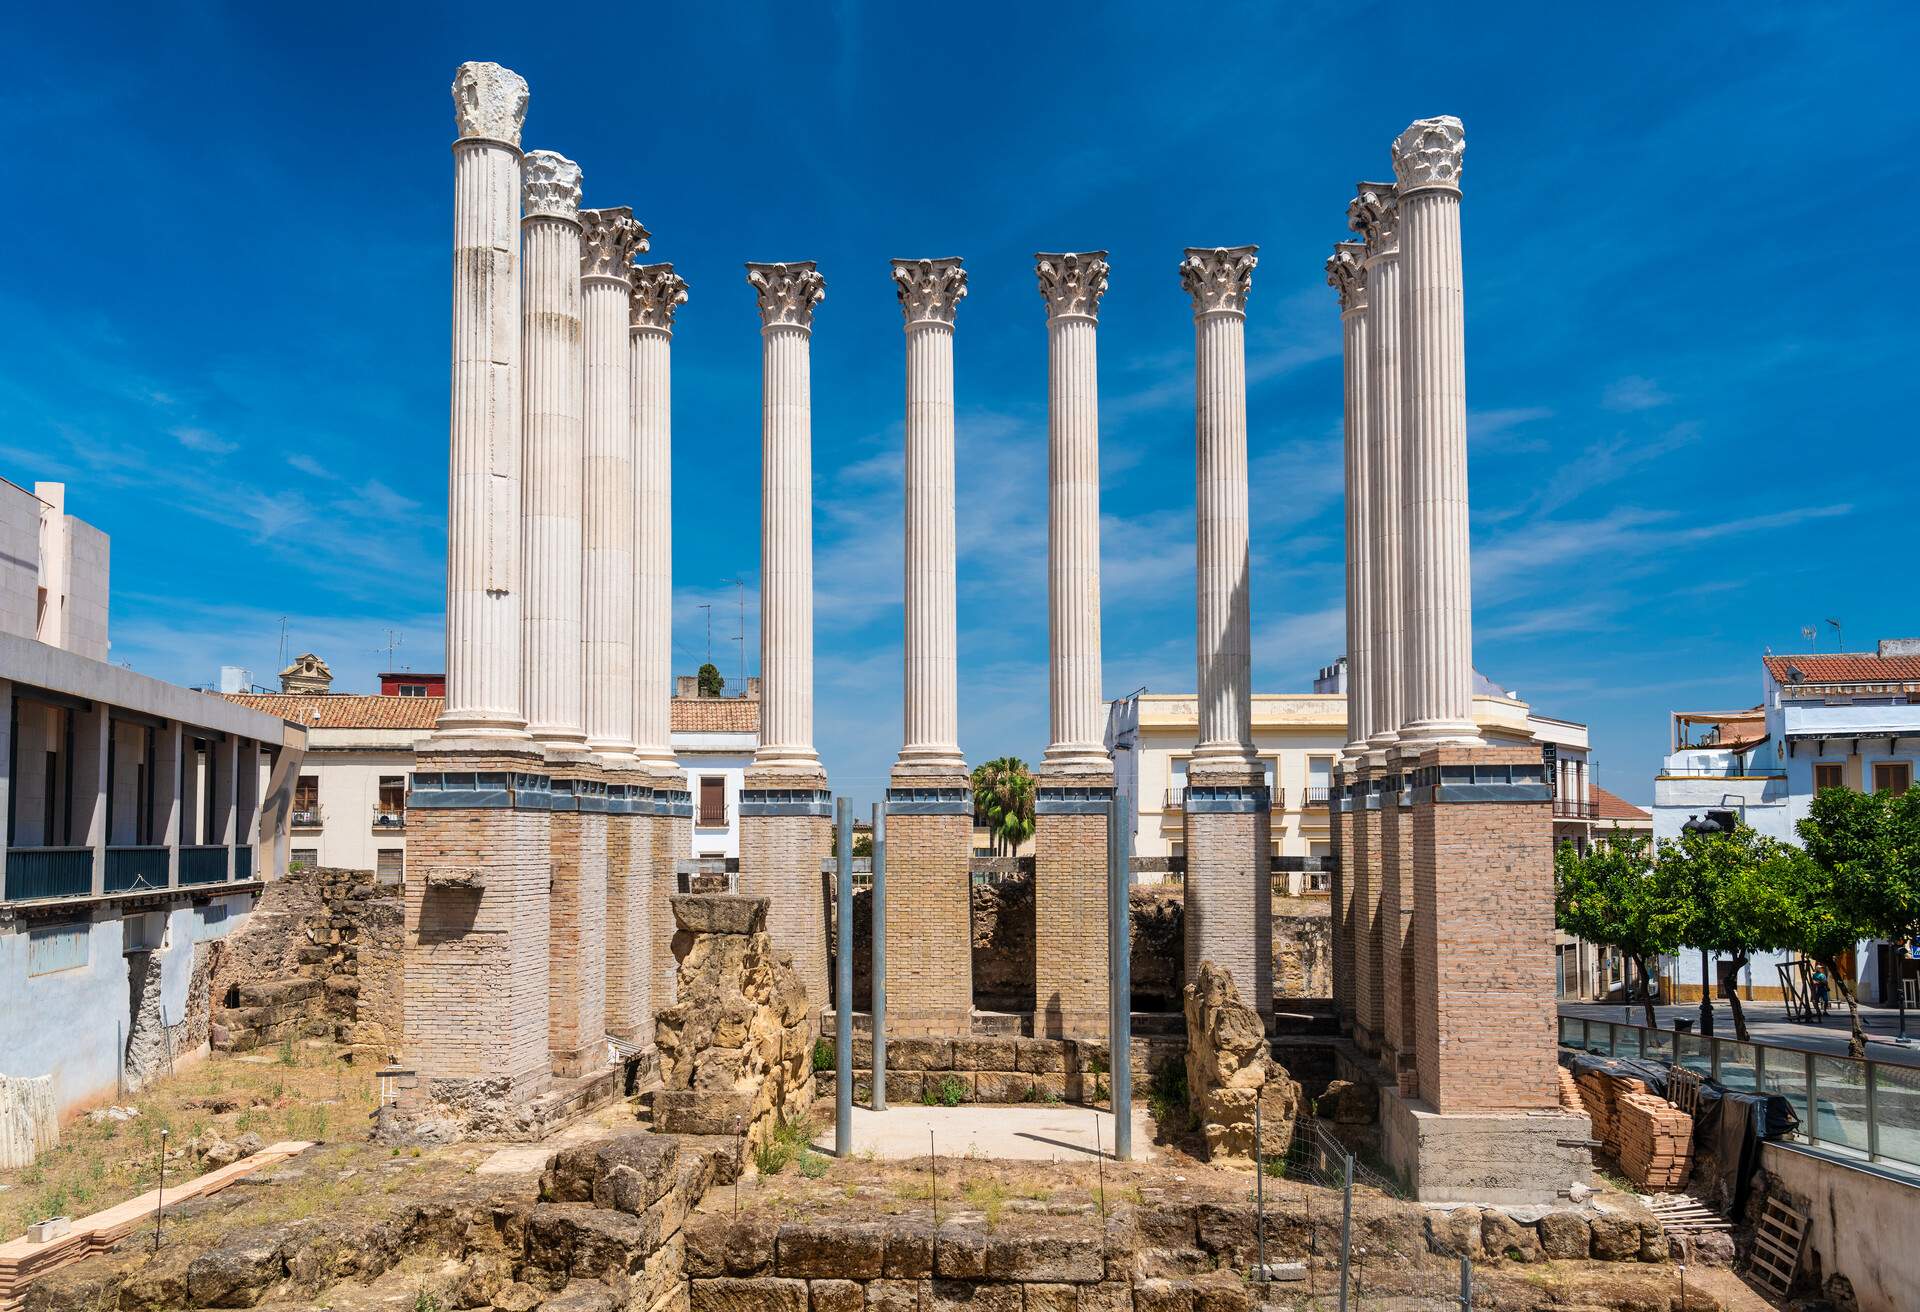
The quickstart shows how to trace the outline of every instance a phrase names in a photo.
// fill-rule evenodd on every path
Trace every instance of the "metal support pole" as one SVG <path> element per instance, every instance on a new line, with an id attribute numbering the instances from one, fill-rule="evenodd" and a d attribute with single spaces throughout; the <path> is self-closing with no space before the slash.
<path id="1" fill-rule="evenodd" d="M 1131 1006 L 1130 905 L 1131 830 L 1127 798 L 1116 789 L 1109 811 L 1108 842 L 1109 963 L 1110 987 L 1109 1060 L 1116 1160 L 1131 1161 L 1131 1117 L 1132 1111 L 1130 1017 Z"/>
<path id="2" fill-rule="evenodd" d="M 836 1128 L 835 1155 L 844 1159 L 852 1154 L 852 1070 L 853 915 L 850 799 L 837 798 L 835 823 L 837 932 L 836 953 Z"/>
<path id="3" fill-rule="evenodd" d="M 1462 1254 L 1460 1259 L 1459 1274 L 1459 1291 L 1458 1300 L 1462 1312 L 1471 1312 L 1473 1292 L 1472 1285 L 1472 1268 L 1470 1258 Z"/>
<path id="4" fill-rule="evenodd" d="M 884 803 L 875 803 L 872 814 L 871 863 L 871 975 L 872 1081 L 870 1105 L 875 1112 L 886 1110 L 886 954 L 887 920 L 885 873 L 886 811 Z"/>
<path id="5" fill-rule="evenodd" d="M 1344 1196 L 1342 1222 L 1340 1280 L 1338 1299 L 1339 1312 L 1348 1312 L 1351 1259 L 1351 1213 L 1353 1170 L 1353 1156 L 1348 1152 L 1345 1156 Z"/>

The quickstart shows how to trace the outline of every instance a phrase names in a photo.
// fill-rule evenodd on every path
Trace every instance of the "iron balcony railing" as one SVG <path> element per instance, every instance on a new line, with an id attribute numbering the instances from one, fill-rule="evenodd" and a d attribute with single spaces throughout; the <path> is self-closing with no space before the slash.
<path id="1" fill-rule="evenodd" d="M 1305 790 L 1305 805 L 1309 807 L 1324 807 L 1328 805 L 1331 790 L 1329 785 L 1308 785 Z"/>
<path id="2" fill-rule="evenodd" d="M 1786 772 L 1783 768 L 1760 766 L 1744 766 L 1728 763 L 1671 765 L 1663 766 L 1655 778 L 1786 778 Z"/>
<path id="3" fill-rule="evenodd" d="M 1595 804 L 1570 798 L 1555 797 L 1552 804 L 1554 818 L 1578 819 L 1593 819 L 1596 813 Z"/>
<path id="4" fill-rule="evenodd" d="M 726 828 L 729 824 L 729 808 L 723 804 L 718 807 L 701 806 L 698 810 L 695 821 L 695 828 Z"/>
<path id="5" fill-rule="evenodd" d="M 169 849 L 164 845 L 110 846 L 106 853 L 104 888 L 109 893 L 127 892 L 144 889 L 165 889 L 169 879 Z"/>
<path id="6" fill-rule="evenodd" d="M 316 805 L 308 808 L 299 808 L 292 811 L 290 818 L 290 827 L 296 829 L 316 829 L 322 827 L 324 813 L 322 808 Z"/>
<path id="7" fill-rule="evenodd" d="M 1172 811 L 1184 810 L 1185 798 L 1185 791 L 1184 787 L 1166 789 L 1165 796 L 1162 809 Z"/>
<path id="8" fill-rule="evenodd" d="M 88 896 L 92 893 L 93 853 L 90 847 L 17 847 L 8 849 L 5 874 L 5 900 L 12 901 Z"/>
<path id="9" fill-rule="evenodd" d="M 1794 1108 L 1800 1126 L 1793 1139 L 1834 1154 L 1878 1164 L 1903 1173 L 1920 1175 L 1920 1067 L 1817 1053 L 1786 1046 L 1698 1035 L 1634 1024 L 1562 1016 L 1559 1022 L 1560 1044 L 1600 1055 L 1646 1058 L 1692 1069 L 1728 1089 L 1782 1095 Z"/>
<path id="10" fill-rule="evenodd" d="M 405 827 L 405 809 L 375 805 L 372 823 L 375 829 L 401 829 Z"/>
<path id="11" fill-rule="evenodd" d="M 228 848 L 223 845 L 215 846 L 185 846 L 180 849 L 180 884 L 185 885 L 201 885 L 226 882 L 228 877 Z"/>

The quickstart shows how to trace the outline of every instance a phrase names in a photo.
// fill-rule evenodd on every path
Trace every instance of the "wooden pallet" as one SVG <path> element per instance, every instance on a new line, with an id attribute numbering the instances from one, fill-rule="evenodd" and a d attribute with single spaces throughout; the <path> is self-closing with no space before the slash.
<path id="1" fill-rule="evenodd" d="M 132 1231 L 154 1221 L 156 1209 L 163 1201 L 156 1189 L 74 1222 L 68 1234 L 40 1244 L 22 1237 L 0 1244 L 0 1312 L 15 1312 L 21 1306 L 25 1289 L 36 1279 L 62 1267 L 106 1251 Z M 282 1141 L 224 1167 L 165 1188 L 164 1205 L 168 1207 L 214 1193 L 251 1173 L 291 1158 L 313 1146 L 309 1141 Z"/>
<path id="2" fill-rule="evenodd" d="M 1777 1197 L 1768 1197 L 1749 1257 L 1749 1270 L 1769 1292 L 1778 1297 L 1785 1297 L 1790 1291 L 1797 1273 L 1809 1217 L 1787 1206 Z"/>
<path id="3" fill-rule="evenodd" d="M 1687 1194 L 1670 1193 L 1665 1194 L 1641 1195 L 1642 1199 L 1668 1232 L 1686 1235 L 1695 1235 L 1712 1232 L 1731 1232 L 1731 1222 L 1715 1213 L 1700 1200 Z"/>
<path id="4" fill-rule="evenodd" d="M 1669 1068 L 1669 1101 L 1690 1116 L 1697 1116 L 1702 1078 L 1698 1072 L 1675 1064 Z"/>

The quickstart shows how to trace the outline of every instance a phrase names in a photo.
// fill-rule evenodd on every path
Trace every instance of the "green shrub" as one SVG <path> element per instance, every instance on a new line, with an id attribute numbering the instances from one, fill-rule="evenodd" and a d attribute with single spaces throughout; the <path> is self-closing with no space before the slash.
<path id="1" fill-rule="evenodd" d="M 921 1103 L 929 1106 L 938 1105 L 952 1107 L 967 1101 L 969 1091 L 965 1083 L 953 1074 L 946 1074 L 939 1081 L 926 1084 L 921 1096 Z"/>
<path id="2" fill-rule="evenodd" d="M 1172 1128 L 1193 1129 L 1193 1119 L 1184 1061 L 1170 1060 L 1161 1064 L 1154 1072 L 1147 1089 L 1147 1102 L 1149 1110 L 1156 1124 Z"/>
<path id="3" fill-rule="evenodd" d="M 812 1054 L 812 1067 L 815 1072 L 835 1071 L 837 1064 L 837 1056 L 834 1043 L 822 1037 L 814 1044 Z"/>

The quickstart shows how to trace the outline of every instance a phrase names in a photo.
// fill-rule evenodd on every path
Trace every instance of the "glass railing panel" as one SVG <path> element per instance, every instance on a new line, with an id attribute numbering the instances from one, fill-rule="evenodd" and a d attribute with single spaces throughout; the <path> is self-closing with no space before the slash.
<path id="1" fill-rule="evenodd" d="M 1671 1063 L 1673 1059 L 1675 1035 L 1672 1031 L 1656 1030 L 1645 1030 L 1641 1032 L 1642 1055 L 1648 1059 Z"/>
<path id="2" fill-rule="evenodd" d="M 1865 1154 L 1869 1147 L 1864 1063 L 1847 1058 L 1814 1056 L 1815 1086 L 1811 1113 L 1818 1140 L 1822 1145 Z"/>
<path id="3" fill-rule="evenodd" d="M 1677 1034 L 1674 1038 L 1674 1054 L 1672 1060 L 1676 1064 L 1705 1076 L 1711 1072 L 1710 1040 L 1697 1035 Z"/>
<path id="4" fill-rule="evenodd" d="M 1808 1093 L 1807 1054 L 1781 1049 L 1769 1049 L 1766 1054 L 1765 1067 L 1761 1091 L 1782 1096 L 1792 1105 L 1800 1126 L 1799 1138 L 1806 1138 L 1808 1123 L 1807 1097 Z"/>
<path id="5" fill-rule="evenodd" d="M 1755 1052 L 1753 1045 L 1728 1040 L 1712 1039 L 1718 1058 L 1718 1080 L 1726 1088 L 1738 1091 L 1752 1091 L 1756 1084 Z"/>
<path id="6" fill-rule="evenodd" d="M 1873 1094 L 1877 1125 L 1878 1150 L 1880 1158 L 1912 1168 L 1920 1168 L 1920 1068 L 1875 1063 L 1873 1075 Z"/>
<path id="7" fill-rule="evenodd" d="M 1583 1046 L 1585 1037 L 1584 1021 L 1577 1017 L 1561 1016 L 1558 1021 L 1560 1046 L 1579 1048 Z"/>
<path id="8" fill-rule="evenodd" d="M 1641 1038 L 1643 1031 L 1636 1026 L 1619 1025 L 1614 1027 L 1613 1055 L 1617 1057 L 1637 1057 L 1641 1055 Z"/>

